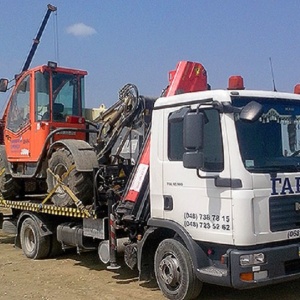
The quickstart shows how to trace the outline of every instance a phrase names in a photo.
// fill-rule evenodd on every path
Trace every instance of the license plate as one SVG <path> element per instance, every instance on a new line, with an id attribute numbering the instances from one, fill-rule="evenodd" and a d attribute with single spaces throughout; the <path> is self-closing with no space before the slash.
<path id="1" fill-rule="evenodd" d="M 288 239 L 293 239 L 300 238 L 300 229 L 296 229 L 288 231 L 287 236 Z"/>

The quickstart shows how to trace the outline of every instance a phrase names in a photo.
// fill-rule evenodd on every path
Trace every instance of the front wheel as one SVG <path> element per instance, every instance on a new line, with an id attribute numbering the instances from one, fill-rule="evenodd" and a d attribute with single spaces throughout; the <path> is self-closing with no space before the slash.
<path id="1" fill-rule="evenodd" d="M 179 241 L 172 239 L 166 239 L 160 243 L 156 251 L 154 259 L 154 269 L 157 282 L 164 295 L 169 299 L 183 300 L 194 299 L 200 294 L 202 287 L 202 282 L 197 279 L 194 273 L 191 259 L 187 250 Z"/>
<path id="2" fill-rule="evenodd" d="M 47 257 L 50 251 L 50 235 L 42 236 L 39 231 L 37 223 L 32 219 L 28 216 L 23 222 L 21 226 L 20 235 L 21 246 L 24 253 L 26 257 L 33 259 L 42 259 Z"/>

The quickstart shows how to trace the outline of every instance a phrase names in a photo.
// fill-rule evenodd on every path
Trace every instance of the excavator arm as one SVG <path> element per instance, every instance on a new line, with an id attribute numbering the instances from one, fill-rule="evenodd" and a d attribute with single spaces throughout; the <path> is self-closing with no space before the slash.
<path id="1" fill-rule="evenodd" d="M 48 4 L 47 7 L 48 8 L 41 25 L 35 38 L 33 41 L 33 44 L 30 51 L 28 55 L 25 63 L 23 67 L 22 72 L 26 71 L 28 70 L 33 58 L 40 41 L 42 35 L 49 18 L 51 13 L 56 11 L 57 9 L 56 7 L 50 4 Z"/>

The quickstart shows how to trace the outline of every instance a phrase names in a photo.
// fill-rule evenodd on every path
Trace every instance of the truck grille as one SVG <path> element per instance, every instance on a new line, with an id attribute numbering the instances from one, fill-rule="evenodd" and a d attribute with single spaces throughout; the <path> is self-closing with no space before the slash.
<path id="1" fill-rule="evenodd" d="M 285 271 L 285 272 L 287 275 L 299 273 L 300 269 L 300 259 L 298 259 L 296 260 L 288 261 L 284 263 Z"/>
<path id="2" fill-rule="evenodd" d="M 300 196 L 281 196 L 277 197 L 270 197 L 269 200 L 270 225 L 270 229 L 272 232 L 283 231 L 298 228 L 300 228 Z"/>

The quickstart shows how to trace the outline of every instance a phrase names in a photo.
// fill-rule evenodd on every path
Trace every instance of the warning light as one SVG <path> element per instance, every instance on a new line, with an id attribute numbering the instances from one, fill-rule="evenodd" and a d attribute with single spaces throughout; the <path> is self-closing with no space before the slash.
<path id="1" fill-rule="evenodd" d="M 298 85 L 295 85 L 294 89 L 294 93 L 296 94 L 300 94 L 300 84 L 296 84 Z"/>
<path id="2" fill-rule="evenodd" d="M 245 89 L 243 80 L 242 76 L 232 76 L 229 78 L 228 89 L 229 90 L 243 90 Z"/>

